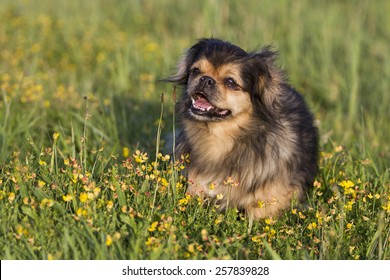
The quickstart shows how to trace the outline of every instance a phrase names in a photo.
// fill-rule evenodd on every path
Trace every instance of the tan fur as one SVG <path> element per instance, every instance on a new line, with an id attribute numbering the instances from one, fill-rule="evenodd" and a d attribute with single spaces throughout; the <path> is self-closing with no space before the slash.
<path id="1" fill-rule="evenodd" d="M 222 108 L 229 108 L 232 112 L 232 118 L 221 122 L 196 123 L 188 122 L 184 126 L 194 151 L 193 153 L 201 154 L 207 161 L 217 163 L 235 148 L 236 138 L 242 128 L 250 125 L 253 109 L 249 94 L 241 90 L 233 94 L 224 87 L 223 80 L 227 77 L 233 77 L 239 85 L 243 83 L 240 77 L 241 65 L 232 63 L 216 68 L 205 58 L 201 58 L 192 66 L 199 68 L 202 74 L 209 76 L 216 80 L 219 90 L 215 105 Z M 189 166 L 189 179 L 191 183 L 187 191 L 193 195 L 209 196 L 215 198 L 219 194 L 223 197 L 219 202 L 222 208 L 233 206 L 246 210 L 250 219 L 262 218 L 276 215 L 280 210 L 289 206 L 294 193 L 293 188 L 298 197 L 302 197 L 303 189 L 288 185 L 288 179 L 280 175 L 274 182 L 270 182 L 265 185 L 259 185 L 254 193 L 247 193 L 240 186 L 240 179 L 245 178 L 245 181 L 254 181 L 254 176 L 259 175 L 253 173 L 253 169 L 249 168 L 244 174 L 230 174 L 229 178 L 219 178 L 216 182 L 213 177 L 205 174 L 198 174 Z M 281 144 L 282 149 L 280 163 L 283 164 L 284 159 L 290 156 L 289 152 L 294 144 L 288 137 Z M 263 167 L 263 177 L 270 177 L 277 172 L 280 166 L 277 162 L 270 162 Z M 189 92 L 198 82 L 190 79 L 188 87 Z M 236 183 L 229 186 L 225 183 L 229 179 Z M 269 102 L 275 97 L 269 95 Z M 285 135 L 291 135 L 287 130 Z M 267 153 L 273 152 L 270 149 Z"/>
<path id="2" fill-rule="evenodd" d="M 247 53 L 235 46 L 219 40 L 205 39 L 192 47 L 180 61 L 177 74 L 166 80 L 184 85 L 183 95 L 178 105 L 179 112 L 182 118 L 183 131 L 177 142 L 176 153 L 181 154 L 190 153 L 190 162 L 188 168 L 188 194 L 214 198 L 220 208 L 235 207 L 245 211 L 250 220 L 278 215 L 282 209 L 288 208 L 294 199 L 303 200 L 306 192 L 312 181 L 316 170 L 317 134 L 312 117 L 298 93 L 288 86 L 283 73 L 274 63 L 276 53 L 267 48 L 258 53 Z M 229 79 L 234 79 L 234 87 L 228 83 Z"/>

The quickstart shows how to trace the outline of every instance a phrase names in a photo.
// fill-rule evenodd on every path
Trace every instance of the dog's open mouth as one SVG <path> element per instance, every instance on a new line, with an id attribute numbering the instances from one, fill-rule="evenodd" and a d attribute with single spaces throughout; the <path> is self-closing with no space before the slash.
<path id="1" fill-rule="evenodd" d="M 203 116 L 212 117 L 226 117 L 230 115 L 232 111 L 225 109 L 221 109 L 215 106 L 210 103 L 205 95 L 201 92 L 195 92 L 192 96 L 192 105 L 191 110 L 194 114 Z"/>

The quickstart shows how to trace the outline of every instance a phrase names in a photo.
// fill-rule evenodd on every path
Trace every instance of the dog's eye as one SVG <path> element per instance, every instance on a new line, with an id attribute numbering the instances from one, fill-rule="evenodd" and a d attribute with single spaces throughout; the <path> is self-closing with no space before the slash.
<path id="1" fill-rule="evenodd" d="M 229 78 L 225 79 L 225 85 L 229 88 L 235 90 L 237 90 L 239 87 L 233 78 Z"/>
<path id="2" fill-rule="evenodd" d="M 200 73 L 200 69 L 196 67 L 195 67 L 190 70 L 190 71 L 193 76 L 194 74 L 194 76 L 199 74 Z"/>

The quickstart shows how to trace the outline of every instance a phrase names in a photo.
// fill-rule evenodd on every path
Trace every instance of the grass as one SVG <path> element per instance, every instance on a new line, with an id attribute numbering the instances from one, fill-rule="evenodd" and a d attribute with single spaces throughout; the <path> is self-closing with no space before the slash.
<path id="1" fill-rule="evenodd" d="M 390 130 L 388 109 L 390 85 L 388 78 L 390 73 L 388 1 L 376 1 L 375 5 L 368 1 L 261 1 L 249 1 L 244 5 L 239 1 L 160 1 L 156 2 L 126 1 L 2 1 L 0 7 L 0 204 L 0 259 L 318 259 L 390 259 L 390 195 L 389 188 Z M 181 53 L 198 38 L 209 36 L 221 37 L 250 50 L 265 44 L 273 44 L 280 52 L 280 64 L 287 70 L 292 84 L 303 94 L 316 115 L 321 135 L 320 170 L 305 208 L 294 206 L 277 219 L 266 219 L 254 224 L 249 232 L 248 220 L 234 209 L 220 213 L 214 203 L 185 195 L 186 181 L 181 174 L 186 158 L 172 159 L 164 148 L 164 138 L 176 129 L 172 86 L 154 82 L 174 72 L 174 66 Z"/>

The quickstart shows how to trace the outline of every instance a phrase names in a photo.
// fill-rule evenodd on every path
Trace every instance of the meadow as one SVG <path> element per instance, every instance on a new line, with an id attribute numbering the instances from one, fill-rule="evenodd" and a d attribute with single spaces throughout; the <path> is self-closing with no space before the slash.
<path id="1" fill-rule="evenodd" d="M 0 0 L 0 259 L 349 259 L 390 259 L 390 123 L 390 56 L 389 1 L 273 1 L 269 0 L 257 1 L 120 1 Z M 173 158 L 169 149 L 164 148 L 167 137 L 180 127 L 174 111 L 175 96 L 180 94 L 180 89 L 157 81 L 174 73 L 175 65 L 181 54 L 199 38 L 212 36 L 222 38 L 251 51 L 265 45 L 272 45 L 280 52 L 279 63 L 287 71 L 291 83 L 305 98 L 316 117 L 321 137 L 319 171 L 305 207 L 294 206 L 277 218 L 261 220 L 249 228 L 248 220 L 234 208 L 220 213 L 215 203 L 186 195 L 186 179 L 182 174 L 188 157 Z"/>

